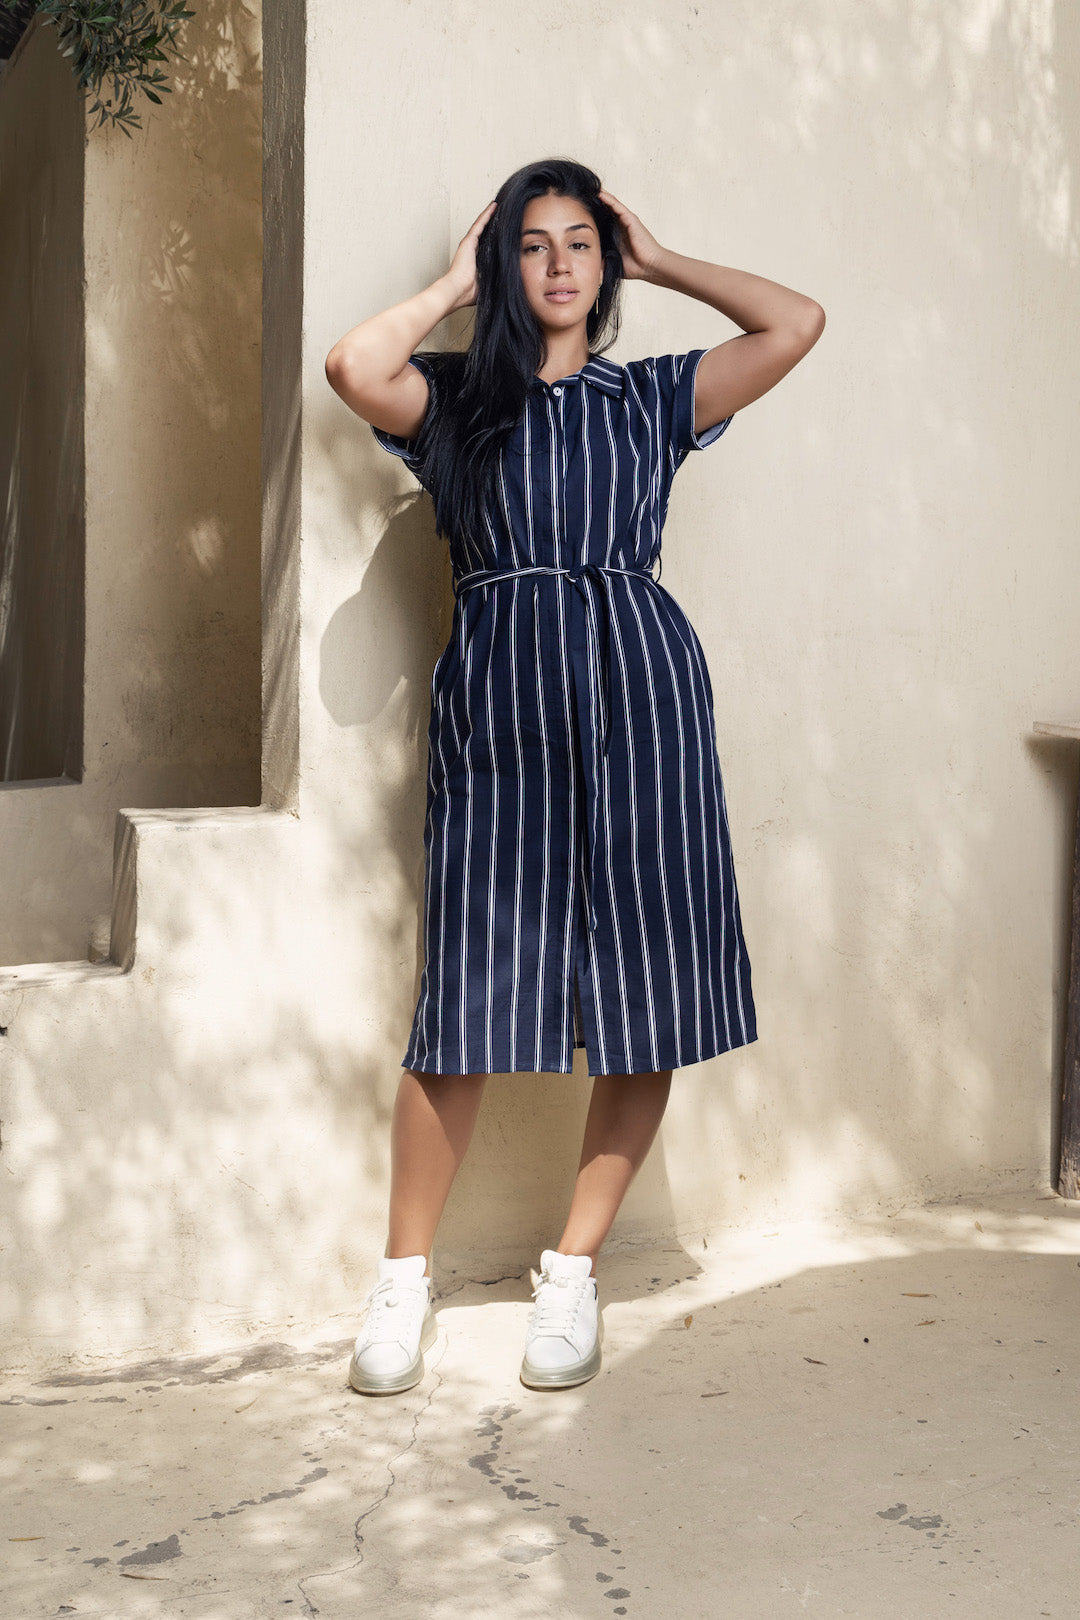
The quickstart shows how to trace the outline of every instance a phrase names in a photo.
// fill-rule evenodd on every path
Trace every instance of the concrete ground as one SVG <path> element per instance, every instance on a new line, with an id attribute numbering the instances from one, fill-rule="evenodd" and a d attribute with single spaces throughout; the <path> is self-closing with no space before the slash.
<path id="1" fill-rule="evenodd" d="M 528 1273 L 488 1285 L 442 1276 L 439 1337 L 422 1384 L 401 1398 L 355 1396 L 345 1382 L 354 1323 L 334 1320 L 319 1332 L 218 1354 L 10 1379 L 3 1389 L 7 1617 L 71 1616 L 252 1620 L 298 1615 L 569 1620 L 817 1616 L 1072 1620 L 1080 1587 L 1080 1208 L 1036 1192 L 834 1224 L 734 1232 L 705 1246 L 615 1253 L 601 1263 L 606 1355 L 600 1376 L 574 1392 L 529 1392 L 516 1378 L 530 1303 Z"/>

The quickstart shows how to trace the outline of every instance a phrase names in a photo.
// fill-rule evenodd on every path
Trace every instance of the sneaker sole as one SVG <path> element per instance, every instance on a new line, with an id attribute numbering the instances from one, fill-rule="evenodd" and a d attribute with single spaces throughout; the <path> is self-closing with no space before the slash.
<path id="1" fill-rule="evenodd" d="M 522 1383 L 527 1387 L 535 1389 L 551 1389 L 575 1387 L 589 1380 L 599 1372 L 602 1361 L 601 1347 L 603 1335 L 602 1316 L 598 1321 L 597 1342 L 589 1355 L 578 1362 L 562 1368 L 536 1368 L 530 1364 L 527 1357 L 523 1360 L 519 1376 Z"/>
<path id="2" fill-rule="evenodd" d="M 437 1337 L 438 1325 L 435 1313 L 429 1305 L 425 1315 L 417 1358 L 401 1373 L 379 1375 L 369 1373 L 357 1366 L 354 1352 L 350 1365 L 348 1381 L 353 1390 L 360 1393 L 375 1395 L 401 1393 L 413 1387 L 421 1381 L 425 1372 L 423 1352 L 431 1348 Z"/>

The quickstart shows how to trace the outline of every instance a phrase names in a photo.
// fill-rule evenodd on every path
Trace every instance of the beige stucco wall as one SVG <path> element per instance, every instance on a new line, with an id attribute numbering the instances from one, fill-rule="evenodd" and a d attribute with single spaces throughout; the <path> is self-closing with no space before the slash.
<path id="1" fill-rule="evenodd" d="M 673 1209 L 680 1219 L 721 1219 L 772 1198 L 786 1205 L 922 1188 L 939 1194 L 984 1177 L 1046 1175 L 1061 985 L 1064 878 L 1076 773 L 1068 752 L 1032 746 L 1032 720 L 1071 713 L 1080 696 L 1068 605 L 1077 587 L 1075 461 L 1077 40 L 1051 7 L 729 4 L 712 7 L 399 5 L 387 17 L 384 72 L 370 73 L 344 10 L 315 8 L 316 38 L 326 34 L 308 117 L 308 620 L 336 689 L 354 692 L 353 707 L 315 706 L 305 745 L 311 807 L 331 801 L 345 760 L 401 833 L 379 864 L 382 886 L 408 883 L 418 822 L 415 798 L 388 803 L 385 773 L 424 707 L 424 676 L 436 651 L 431 590 L 441 599 L 439 551 L 422 518 L 391 518 L 391 500 L 411 484 L 318 381 L 322 353 L 356 319 L 438 274 L 462 231 L 512 167 L 553 150 L 586 159 L 670 246 L 768 274 L 821 300 L 830 320 L 818 349 L 772 394 L 740 414 L 723 440 L 680 471 L 665 540 L 664 583 L 688 609 L 708 652 L 762 1038 L 750 1050 L 688 1070 L 677 1082 L 659 1154 L 626 1208 L 627 1229 Z M 723 317 L 672 294 L 631 286 L 621 357 L 705 345 L 733 334 Z M 536 1150 L 536 1085 L 506 1082 L 488 1118 L 487 1162 L 505 1139 L 501 1221 L 513 1219 L 513 1180 Z M 398 614 L 406 653 L 374 660 L 361 633 L 347 679 L 336 673 L 338 615 L 348 612 L 365 631 Z M 447 1231 L 464 1244 L 491 1201 L 483 1149 Z"/>
<path id="2" fill-rule="evenodd" d="M 17 460 L 27 488 L 70 468 L 85 450 L 85 499 L 78 483 L 78 527 L 85 530 L 85 719 L 66 782 L 5 788 L 0 797 L 0 963 L 74 958 L 107 941 L 113 826 L 118 807 L 258 802 L 259 795 L 260 109 L 258 10 L 219 1 L 196 9 L 160 108 L 137 96 L 143 129 L 89 128 L 54 29 L 35 18 L 0 85 L 0 130 L 12 145 L 25 145 L 27 122 L 43 141 L 53 122 L 34 89 L 44 83 L 68 121 L 78 117 L 80 149 L 65 157 L 54 141 L 48 153 L 61 178 L 40 219 L 51 253 L 72 253 L 68 172 L 85 173 L 74 277 L 80 301 L 78 341 L 37 305 L 46 332 L 29 371 L 16 370 L 34 402 L 48 397 L 78 362 L 61 434 L 46 420 L 22 435 Z M 41 639 L 34 650 L 39 663 L 58 654 Z M 47 559 L 35 555 L 32 567 L 40 577 Z M 75 674 L 83 681 L 81 648 Z"/>
<path id="3" fill-rule="evenodd" d="M 383 1242 L 388 1118 L 416 992 L 428 679 L 449 621 L 448 573 L 423 502 L 324 381 L 324 354 L 349 325 L 439 273 L 458 238 L 507 171 L 553 149 L 586 159 L 669 245 L 774 276 L 822 301 L 830 324 L 807 362 L 680 473 L 665 540 L 663 582 L 690 613 L 708 654 L 762 1038 L 753 1047 L 679 1073 L 659 1143 L 629 1198 L 614 1240 L 667 1239 L 782 1214 L 893 1209 L 906 1200 L 1045 1181 L 1051 1162 L 1052 1077 L 1059 1054 L 1076 763 L 1068 748 L 1032 744 L 1033 720 L 1069 716 L 1079 699 L 1069 611 L 1078 575 L 1073 529 L 1080 475 L 1072 444 L 1078 314 L 1075 203 L 1080 42 L 1047 6 L 740 3 L 491 5 L 311 0 L 304 42 L 295 10 L 266 32 L 267 245 L 263 378 L 266 809 L 129 817 L 115 954 L 124 961 L 137 907 L 132 968 L 22 973 L 0 984 L 10 1302 L 27 1357 L 204 1344 L 336 1311 L 348 1322 Z M 480 1275 L 525 1263 L 558 1234 L 588 1093 L 583 1074 L 496 1078 L 440 1235 L 436 1263 L 462 1255 Z M 716 313 L 650 288 L 630 287 L 620 357 L 710 344 L 734 330 Z"/>

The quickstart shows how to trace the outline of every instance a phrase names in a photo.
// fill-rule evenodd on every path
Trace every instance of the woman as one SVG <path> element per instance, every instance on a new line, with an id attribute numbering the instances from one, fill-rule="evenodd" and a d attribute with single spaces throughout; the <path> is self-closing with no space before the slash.
<path id="1" fill-rule="evenodd" d="M 717 440 L 736 412 L 772 388 L 812 348 L 825 322 L 818 303 L 769 280 L 671 252 L 585 167 L 552 159 L 517 171 L 471 225 L 446 272 L 421 293 L 357 325 L 330 350 L 325 367 L 333 388 L 433 495 L 437 528 L 450 544 L 456 598 L 452 635 L 433 672 L 425 849 L 425 967 L 393 1116 L 389 1240 L 349 1369 L 352 1387 L 368 1394 L 412 1388 L 436 1333 L 429 1262 L 436 1226 L 471 1136 L 488 1073 L 571 1071 L 574 1046 L 584 1046 L 595 1078 L 573 1198 L 557 1249 L 544 1251 L 520 1376 L 532 1388 L 571 1388 L 598 1372 L 602 1329 L 596 1295 L 596 1260 L 630 1182 L 650 1149 L 666 1105 L 673 1070 L 755 1040 L 755 1018 L 715 740 L 711 683 L 700 644 L 682 609 L 653 577 L 672 477 L 687 453 Z M 615 337 L 622 278 L 677 290 L 722 312 L 744 332 L 712 348 L 617 365 L 600 357 Z M 414 353 L 446 315 L 475 303 L 475 332 L 467 354 Z"/>

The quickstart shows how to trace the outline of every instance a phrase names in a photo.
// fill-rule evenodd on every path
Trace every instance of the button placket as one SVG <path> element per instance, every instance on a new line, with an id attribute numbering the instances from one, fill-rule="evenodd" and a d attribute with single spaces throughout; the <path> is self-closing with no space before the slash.
<path id="1" fill-rule="evenodd" d="M 553 388 L 553 393 L 558 402 L 558 470 L 559 484 L 557 505 L 560 530 L 557 549 L 557 555 L 560 566 L 565 565 L 564 549 L 567 537 L 567 495 L 568 457 L 566 439 L 563 395 L 564 390 L 561 385 Z"/>

